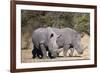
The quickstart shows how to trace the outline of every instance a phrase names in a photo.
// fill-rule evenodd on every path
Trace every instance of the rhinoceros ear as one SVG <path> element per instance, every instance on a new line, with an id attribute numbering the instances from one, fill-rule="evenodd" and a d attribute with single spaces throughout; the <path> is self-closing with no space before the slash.
<path id="1" fill-rule="evenodd" d="M 51 33 L 50 37 L 51 39 L 54 35 L 55 34 Z"/>
<path id="2" fill-rule="evenodd" d="M 61 35 L 57 35 L 57 38 L 59 38 L 63 35 L 59 34 Z"/>

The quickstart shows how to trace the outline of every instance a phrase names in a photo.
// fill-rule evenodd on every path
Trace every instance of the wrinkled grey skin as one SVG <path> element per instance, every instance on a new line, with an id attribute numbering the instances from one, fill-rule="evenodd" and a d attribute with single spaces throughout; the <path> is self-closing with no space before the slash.
<path id="1" fill-rule="evenodd" d="M 70 49 L 71 50 L 71 54 L 72 56 L 75 48 L 76 50 L 79 54 L 82 54 L 83 53 L 83 49 L 81 43 L 81 34 L 72 29 L 68 28 L 59 29 L 57 28 L 52 28 L 55 33 L 60 35 L 57 39 L 57 41 L 56 41 L 59 48 L 63 48 L 64 50 L 63 49 L 64 53 L 64 56 L 66 56 L 68 50 Z"/>
<path id="2" fill-rule="evenodd" d="M 35 30 L 32 34 L 32 41 L 34 45 L 33 52 L 32 50 L 33 56 L 34 54 L 35 53 L 41 53 L 39 54 L 44 53 L 42 54 L 44 59 L 45 58 L 47 57 L 47 49 L 49 51 L 49 55 L 50 54 L 54 57 L 58 56 L 57 55 L 57 52 L 56 54 L 58 47 L 57 43 L 56 45 L 56 40 L 58 36 L 53 30 L 52 32 L 52 28 L 48 27 L 49 28 L 39 28 Z M 38 50 L 37 49 L 39 50 L 37 52 L 34 52 L 34 50 Z M 40 49 L 41 52 L 39 52 Z"/>

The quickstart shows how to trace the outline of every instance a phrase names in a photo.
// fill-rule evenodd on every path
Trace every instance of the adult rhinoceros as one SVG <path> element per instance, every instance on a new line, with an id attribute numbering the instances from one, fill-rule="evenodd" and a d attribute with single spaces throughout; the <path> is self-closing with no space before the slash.
<path id="1" fill-rule="evenodd" d="M 84 53 L 83 52 L 83 49 L 81 43 L 81 34 L 74 30 L 70 28 L 66 28 L 60 29 L 56 28 L 52 28 L 52 30 L 57 34 L 61 36 L 58 37 L 56 42 L 59 48 L 63 48 L 64 50 L 63 49 L 64 53 L 64 56 L 66 56 L 68 50 L 69 50 L 70 48 L 71 50 L 72 54 L 71 52 L 72 55 L 74 50 L 72 50 L 74 49 L 76 49 L 76 51 L 80 54 Z M 72 49 L 71 48 L 72 48 L 74 48 Z"/>
<path id="2" fill-rule="evenodd" d="M 58 48 L 58 46 L 56 42 L 58 35 L 53 31 L 51 27 L 47 27 L 49 28 L 39 28 L 35 30 L 32 34 L 32 41 L 34 45 L 33 48 L 32 52 L 33 56 L 34 59 L 37 55 L 39 58 L 43 58 L 41 57 L 46 58 L 47 56 L 47 51 L 49 51 L 49 57 L 52 58 L 57 56 L 57 52 L 59 51 Z"/>

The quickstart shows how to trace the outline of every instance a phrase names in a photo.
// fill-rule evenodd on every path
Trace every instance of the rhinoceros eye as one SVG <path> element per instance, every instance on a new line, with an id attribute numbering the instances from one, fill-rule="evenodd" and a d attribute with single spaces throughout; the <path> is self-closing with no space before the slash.
<path id="1" fill-rule="evenodd" d="M 51 38 L 54 36 L 53 33 L 50 35 L 50 39 Z"/>

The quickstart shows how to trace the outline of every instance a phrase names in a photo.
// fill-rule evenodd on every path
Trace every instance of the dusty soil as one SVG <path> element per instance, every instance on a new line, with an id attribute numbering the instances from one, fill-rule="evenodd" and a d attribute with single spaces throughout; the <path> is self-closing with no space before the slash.
<path id="1" fill-rule="evenodd" d="M 67 56 L 67 57 L 64 58 L 63 56 L 63 52 L 62 52 L 58 55 L 60 56 L 54 59 L 37 59 L 39 58 L 32 59 L 32 49 L 22 49 L 21 54 L 21 62 L 24 63 L 38 62 L 42 62 L 47 61 L 45 62 L 50 61 L 63 61 L 67 60 L 65 61 L 74 60 L 81 60 L 85 59 L 85 60 L 89 59 L 89 37 L 86 33 L 82 39 L 81 38 L 82 45 L 84 49 L 84 51 L 82 55 L 79 55 L 75 50 L 73 55 L 71 58 L 71 55 L 70 57 L 68 53 L 71 51 L 68 51 Z"/>

